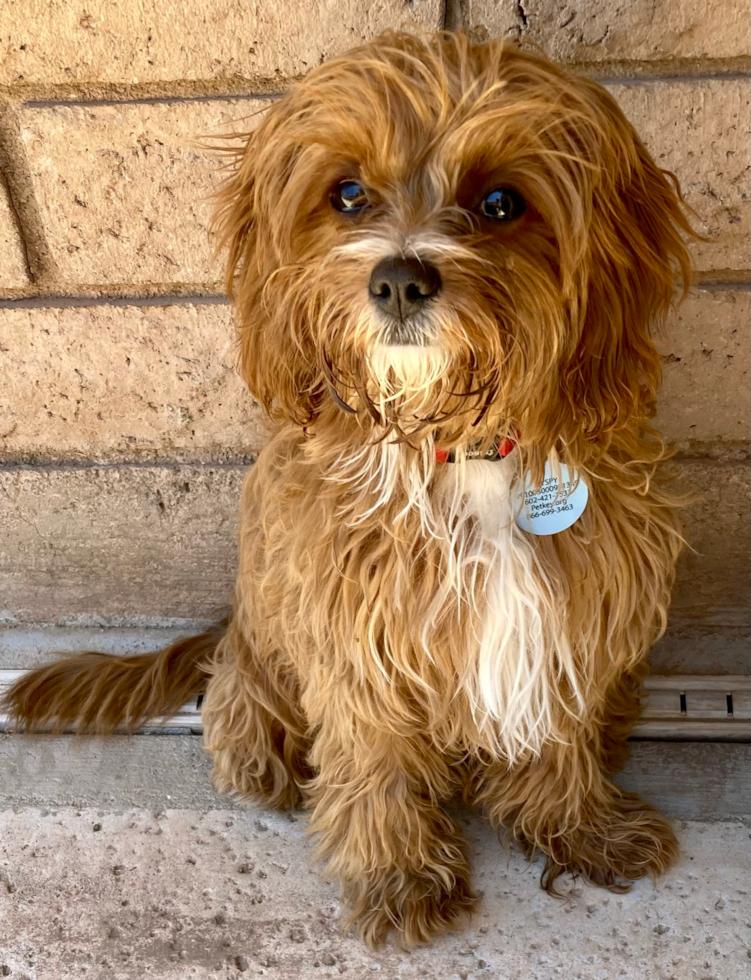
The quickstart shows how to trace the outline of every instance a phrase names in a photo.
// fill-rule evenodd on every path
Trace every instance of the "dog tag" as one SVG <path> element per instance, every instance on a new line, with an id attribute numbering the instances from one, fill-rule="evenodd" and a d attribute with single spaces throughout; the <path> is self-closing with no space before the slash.
<path id="1" fill-rule="evenodd" d="M 529 472 L 525 477 L 524 500 L 519 514 L 516 519 L 517 526 L 530 533 L 543 536 L 559 533 L 573 525 L 583 513 L 588 500 L 588 486 L 579 475 L 564 464 L 558 466 L 558 477 L 550 462 L 546 462 L 543 481 L 539 489 L 535 490 Z"/>

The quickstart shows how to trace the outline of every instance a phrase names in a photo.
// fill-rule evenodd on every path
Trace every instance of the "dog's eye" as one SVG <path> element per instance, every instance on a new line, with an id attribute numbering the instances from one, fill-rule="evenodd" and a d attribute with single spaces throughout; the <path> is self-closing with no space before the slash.
<path id="1" fill-rule="evenodd" d="M 489 218 L 502 221 L 509 221 L 519 217 L 526 210 L 526 203 L 521 195 L 511 188 L 501 187 L 493 190 L 485 197 L 481 203 L 480 209 L 483 215 Z"/>
<path id="2" fill-rule="evenodd" d="M 351 179 L 343 179 L 336 184 L 331 193 L 331 204 L 337 210 L 346 214 L 353 214 L 359 212 L 370 203 L 365 189 L 358 181 Z"/>

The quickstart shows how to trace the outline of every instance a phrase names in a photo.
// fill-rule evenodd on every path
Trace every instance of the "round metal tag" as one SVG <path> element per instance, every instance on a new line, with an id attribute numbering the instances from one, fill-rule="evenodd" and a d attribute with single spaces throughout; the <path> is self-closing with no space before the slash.
<path id="1" fill-rule="evenodd" d="M 563 464 L 557 466 L 558 477 L 551 463 L 546 462 L 543 482 L 537 491 L 533 487 L 530 474 L 525 475 L 524 500 L 516 522 L 521 529 L 536 535 L 549 535 L 558 533 L 572 526 L 583 513 L 588 501 L 588 486 L 576 471 Z"/>

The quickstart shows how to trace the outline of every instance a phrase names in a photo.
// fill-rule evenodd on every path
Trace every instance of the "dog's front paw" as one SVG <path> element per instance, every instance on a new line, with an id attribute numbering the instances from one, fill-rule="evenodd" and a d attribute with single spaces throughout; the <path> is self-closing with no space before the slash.
<path id="1" fill-rule="evenodd" d="M 555 892 L 555 880 L 565 871 L 580 876 L 589 882 L 618 891 L 626 891 L 632 882 L 646 876 L 654 877 L 662 873 L 671 865 L 678 855 L 678 843 L 669 821 L 649 805 L 634 795 L 623 793 L 614 807 L 590 821 L 586 821 L 572 833 L 549 838 L 544 849 L 548 855 L 541 882 L 548 891 Z"/>
<path id="2" fill-rule="evenodd" d="M 424 944 L 438 935 L 461 927 L 474 909 L 477 900 L 470 887 L 468 868 L 444 869 L 441 875 L 425 873 L 421 874 L 393 869 L 386 872 L 365 877 L 360 881 L 344 885 L 342 897 L 350 907 L 348 922 L 369 946 L 376 947 L 382 943 L 393 928 L 397 943 L 405 949 Z"/>

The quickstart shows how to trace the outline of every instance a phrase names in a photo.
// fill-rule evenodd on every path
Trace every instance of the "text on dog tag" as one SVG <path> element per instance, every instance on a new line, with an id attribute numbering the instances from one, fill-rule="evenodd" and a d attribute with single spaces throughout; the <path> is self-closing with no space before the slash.
<path id="1" fill-rule="evenodd" d="M 576 471 L 563 464 L 557 466 L 558 476 L 551 463 L 547 461 L 541 486 L 535 490 L 529 473 L 525 476 L 524 499 L 515 523 L 522 529 L 536 535 L 549 535 L 558 533 L 572 526 L 584 512 L 588 499 L 588 486 Z"/>

